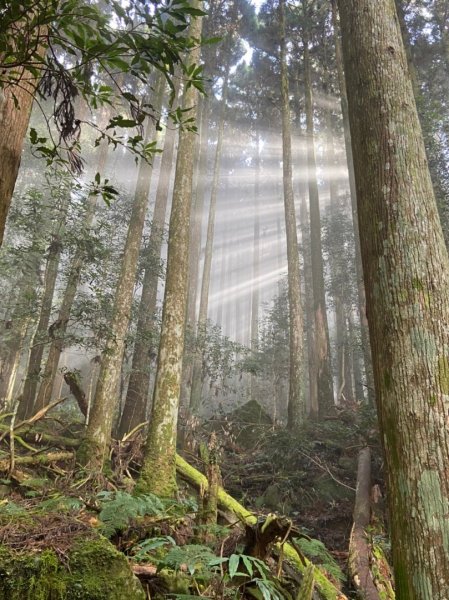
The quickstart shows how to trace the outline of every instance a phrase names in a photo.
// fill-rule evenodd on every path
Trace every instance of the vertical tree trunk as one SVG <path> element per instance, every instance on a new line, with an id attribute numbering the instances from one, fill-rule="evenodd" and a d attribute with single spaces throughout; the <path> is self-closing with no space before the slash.
<path id="1" fill-rule="evenodd" d="M 288 279 L 289 320 L 290 350 L 289 381 L 288 426 L 290 430 L 296 430 L 302 422 L 305 414 L 302 391 L 303 349 L 303 320 L 301 300 L 300 272 L 296 217 L 292 178 L 291 123 L 288 73 L 286 52 L 285 23 L 285 0 L 280 0 L 279 7 L 279 20 L 281 83 L 282 109 L 283 175 L 283 184 L 287 247 Z"/>
<path id="2" fill-rule="evenodd" d="M 449 326 L 449 263 L 426 159 L 425 150 L 397 16 L 393 0 L 339 0 L 356 180 L 363 263 L 379 418 L 386 458 L 396 591 L 397 600 L 446 600 L 449 586 L 449 482 L 446 469 L 449 462 L 448 406 L 449 384 L 449 358 L 447 345 Z"/>
<path id="3" fill-rule="evenodd" d="M 23 68 L 18 68 L 16 78 L 20 85 L 7 85 L 0 90 L 0 247 L 3 241 L 6 221 L 20 165 L 23 146 L 32 108 L 33 101 L 38 81 L 32 74 Z M 40 56 L 44 55 L 46 48 L 44 44 L 44 37 L 46 33 L 46 27 L 42 27 L 39 33 L 32 42 Z"/>
<path id="4" fill-rule="evenodd" d="M 132 360 L 132 364 L 125 403 L 119 427 L 119 436 L 121 437 L 145 420 L 147 400 L 151 373 L 149 356 L 154 343 L 152 337 L 155 333 L 154 320 L 156 311 L 159 268 L 167 208 L 169 187 L 172 170 L 176 131 L 173 127 L 167 126 L 155 203 L 152 220 L 150 237 L 146 251 L 147 259 L 138 314 L 137 327 L 138 338 L 135 343 Z"/>
<path id="5" fill-rule="evenodd" d="M 94 470 L 102 470 L 110 440 L 114 413 L 117 406 L 117 390 L 120 377 L 125 340 L 130 318 L 133 293 L 144 225 L 148 204 L 148 197 L 151 181 L 152 165 L 141 159 L 133 204 L 114 302 L 113 314 L 110 329 L 110 336 L 102 355 L 102 361 L 95 394 L 92 405 L 89 422 L 82 442 L 78 451 L 77 457 L 81 464 L 88 465 Z M 165 85 L 165 81 L 162 75 L 158 73 L 155 85 L 155 97 L 154 106 L 156 115 L 160 112 Z M 151 120 L 146 127 L 145 143 L 156 134 L 156 124 Z"/>
<path id="6" fill-rule="evenodd" d="M 319 412 L 317 383 L 318 383 L 316 368 L 315 346 L 314 335 L 314 316 L 311 265 L 310 240 L 309 221 L 305 196 L 301 198 L 300 215 L 303 255 L 304 266 L 305 316 L 308 363 L 309 394 L 306 403 L 309 414 L 312 419 L 317 419 Z"/>
<path id="7" fill-rule="evenodd" d="M 366 312 L 366 297 L 363 276 L 357 208 L 357 193 L 356 189 L 349 119 L 348 102 L 342 55 L 341 41 L 338 33 L 339 29 L 337 7 L 337 0 L 332 0 L 332 18 L 334 30 L 334 35 L 337 71 L 341 103 L 341 108 L 343 120 L 345 148 L 349 179 L 352 216 L 354 232 L 356 258 L 355 262 L 358 294 L 358 308 L 361 330 L 362 346 L 369 402 L 374 405 L 374 385 L 368 323 Z M 364 398 L 357 398 L 360 401 Z"/>
<path id="8" fill-rule="evenodd" d="M 308 32 L 304 31 L 303 37 L 304 51 L 305 106 L 307 130 L 307 154 L 310 210 L 309 208 L 310 226 L 312 276 L 314 307 L 314 331 L 318 402 L 320 415 L 329 415 L 335 411 L 334 400 L 328 324 L 326 307 L 321 236 L 321 224 L 314 141 L 313 106 Z"/>
<path id="9" fill-rule="evenodd" d="M 216 208 L 220 178 L 221 160 L 226 114 L 226 107 L 228 92 L 229 75 L 230 65 L 230 56 L 229 54 L 225 67 L 225 71 L 222 89 L 222 95 L 216 151 L 215 155 L 207 231 L 205 254 L 201 284 L 201 291 L 197 330 L 197 342 L 203 339 L 206 333 L 209 295 L 214 238 Z M 190 409 L 195 413 L 200 408 L 201 402 L 203 353 L 201 347 L 197 347 L 195 353 L 193 364 L 191 393 L 190 398 Z"/>
<path id="10" fill-rule="evenodd" d="M 251 289 L 251 312 L 250 335 L 250 344 L 251 350 L 254 355 L 257 353 L 259 344 L 259 310 L 260 300 L 259 295 L 260 257 L 260 170 L 260 134 L 257 130 L 256 139 L 256 153 L 254 169 L 255 169 L 254 194 L 254 222 L 253 245 L 253 254 L 252 277 L 253 281 Z M 251 399 L 257 400 L 257 377 L 253 372 L 251 375 Z"/>
<path id="11" fill-rule="evenodd" d="M 176 439 L 186 314 L 189 255 L 189 237 L 194 155 L 191 151 L 195 138 L 195 133 L 184 129 L 180 133 L 169 231 L 166 279 L 158 360 L 151 418 L 142 468 L 137 487 L 138 491 L 155 493 L 164 496 L 171 496 L 176 491 Z M 196 118 L 198 92 L 191 86 L 185 90 L 182 104 L 183 110 L 189 110 L 189 117 Z M 197 39 L 201 37 L 202 17 L 192 18 L 189 32 L 189 36 Z M 198 45 L 189 53 L 188 64 L 196 64 L 200 57 L 200 49 Z M 199 0 L 193 0 L 192 5 L 197 9 L 200 4 Z"/>
<path id="12" fill-rule="evenodd" d="M 29 417 L 32 413 L 41 370 L 42 359 L 46 342 L 48 342 L 48 327 L 50 320 L 54 294 L 60 259 L 62 248 L 62 231 L 57 231 L 53 234 L 48 251 L 46 269 L 44 279 L 44 288 L 40 308 L 38 323 L 32 339 L 25 381 L 22 395 L 17 413 L 18 417 L 22 420 Z M 63 223 L 65 222 L 68 199 L 61 215 Z"/>
<path id="13" fill-rule="evenodd" d="M 79 245 L 68 268 L 68 276 L 57 319 L 51 324 L 51 341 L 45 366 L 42 373 L 41 382 L 35 404 L 35 411 L 40 410 L 50 403 L 55 379 L 61 354 L 65 344 L 65 338 L 74 301 L 81 273 L 84 263 L 84 248 Z M 92 225 L 95 214 L 97 195 L 89 195 L 83 226 L 84 230 L 88 232 Z M 103 174 L 106 165 L 108 150 L 108 144 L 103 141 L 99 148 L 97 172 Z"/>

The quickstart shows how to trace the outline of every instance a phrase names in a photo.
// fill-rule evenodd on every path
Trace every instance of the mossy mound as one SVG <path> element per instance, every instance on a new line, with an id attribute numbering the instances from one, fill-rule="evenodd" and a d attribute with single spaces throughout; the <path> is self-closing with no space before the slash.
<path id="1" fill-rule="evenodd" d="M 40 551 L 18 552 L 5 545 L 0 546 L 0 600 L 145 600 L 145 594 L 139 582 L 132 573 L 125 557 L 106 539 L 99 536 L 94 539 L 77 539 L 66 555 L 54 549 Z"/>
<path id="2" fill-rule="evenodd" d="M 265 431 L 273 426 L 273 422 L 270 416 L 264 410 L 259 403 L 254 400 L 250 400 L 230 413 L 224 419 L 213 419 L 210 423 L 209 427 L 217 431 L 223 430 L 228 432 L 235 443 L 239 446 L 246 449 L 251 449 L 260 441 L 261 437 Z"/>

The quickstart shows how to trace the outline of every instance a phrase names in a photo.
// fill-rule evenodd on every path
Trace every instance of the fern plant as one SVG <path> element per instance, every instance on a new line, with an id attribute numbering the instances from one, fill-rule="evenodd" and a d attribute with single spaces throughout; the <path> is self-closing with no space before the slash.
<path id="1" fill-rule="evenodd" d="M 132 519 L 141 516 L 161 516 L 165 514 L 165 508 L 163 502 L 156 496 L 150 494 L 139 496 L 133 496 L 126 492 L 118 491 L 113 493 L 109 492 L 100 492 L 97 496 L 101 502 L 102 508 L 99 517 L 102 523 L 101 529 L 105 536 L 110 537 L 116 532 L 124 530 L 129 524 Z"/>
<path id="2" fill-rule="evenodd" d="M 323 569 L 336 581 L 344 581 L 345 577 L 338 564 L 326 548 L 322 542 L 316 539 L 295 538 L 295 542 L 303 553 L 309 559 Z"/>

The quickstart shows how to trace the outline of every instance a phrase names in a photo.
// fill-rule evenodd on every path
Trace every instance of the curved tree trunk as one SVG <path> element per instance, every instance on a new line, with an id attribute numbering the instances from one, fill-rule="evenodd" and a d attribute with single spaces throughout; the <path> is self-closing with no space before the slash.
<path id="1" fill-rule="evenodd" d="M 447 474 L 449 459 L 449 436 L 447 424 L 449 385 L 449 358 L 447 345 L 449 326 L 449 263 L 426 159 L 425 150 L 397 16 L 393 0 L 339 0 L 359 214 L 364 272 L 379 420 L 386 457 L 396 592 L 398 600 L 446 600 L 449 587 L 449 481 Z"/>
<path id="2" fill-rule="evenodd" d="M 335 409 L 334 402 L 333 385 L 330 350 L 328 322 L 326 307 L 321 235 L 321 223 L 314 142 L 313 107 L 308 31 L 303 33 L 304 53 L 305 105 L 307 132 L 307 159 L 308 167 L 310 234 L 311 246 L 312 281 L 314 304 L 314 334 L 318 401 L 320 415 L 328 415 L 333 413 Z"/>
<path id="3" fill-rule="evenodd" d="M 288 284 L 290 352 L 289 379 L 288 428 L 295 431 L 302 422 L 305 414 L 302 391 L 303 349 L 303 320 L 301 298 L 299 254 L 297 235 L 296 215 L 293 191 L 292 172 L 291 125 L 288 72 L 286 53 L 285 24 L 285 0 L 280 0 L 279 7 L 279 20 L 281 80 L 282 107 L 283 177 L 284 204 L 287 242 Z"/>
<path id="4" fill-rule="evenodd" d="M 191 150 L 197 135 L 193 132 L 184 129 L 180 131 L 172 205 L 169 228 L 167 267 L 160 342 L 151 418 L 143 464 L 136 490 L 155 493 L 164 496 L 173 495 L 176 489 L 176 441 L 186 314 L 189 255 L 189 239 L 194 155 Z M 198 94 L 194 87 L 190 86 L 185 90 L 182 104 L 183 110 L 189 110 L 189 117 L 196 118 Z M 201 38 L 202 16 L 192 19 L 188 34 L 195 39 Z M 196 64 L 200 57 L 200 47 L 198 46 L 189 53 L 188 64 Z M 199 8 L 200 0 L 192 0 L 192 6 Z"/>
<path id="5" fill-rule="evenodd" d="M 132 360 L 132 364 L 125 403 L 119 426 L 119 436 L 121 437 L 145 420 L 149 385 L 150 381 L 150 353 L 155 344 L 152 336 L 155 332 L 154 322 L 157 304 L 157 290 L 160 270 L 159 266 L 164 232 L 169 190 L 176 136 L 177 131 L 172 127 L 167 127 L 163 150 L 149 241 L 146 251 L 147 259 L 138 314 L 137 329 L 138 338 L 135 343 Z"/>
<path id="6" fill-rule="evenodd" d="M 131 308 L 143 230 L 148 204 L 148 197 L 151 181 L 152 165 L 141 159 L 133 204 L 114 302 L 112 321 L 110 327 L 110 335 L 103 353 L 100 371 L 85 436 L 77 455 L 81 464 L 88 465 L 94 470 L 102 470 L 110 440 L 113 418 L 117 404 L 118 394 L 117 389 L 120 378 L 125 340 L 130 318 Z M 160 113 L 165 85 L 165 81 L 162 75 L 158 73 L 155 85 L 155 94 L 154 109 L 156 114 Z M 149 121 L 145 136 L 145 144 L 156 134 L 156 122 Z"/>

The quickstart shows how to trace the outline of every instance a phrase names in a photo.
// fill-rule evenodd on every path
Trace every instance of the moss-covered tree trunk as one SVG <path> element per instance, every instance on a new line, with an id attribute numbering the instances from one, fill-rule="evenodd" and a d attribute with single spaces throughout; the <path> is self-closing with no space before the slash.
<path id="1" fill-rule="evenodd" d="M 290 351 L 288 415 L 288 428 L 294 430 L 298 428 L 304 417 L 304 408 L 302 391 L 303 359 L 303 319 L 301 299 L 300 270 L 296 215 L 293 191 L 292 172 L 291 127 L 288 70 L 286 52 L 285 15 L 285 0 L 280 0 L 279 7 L 279 23 L 281 83 L 282 122 L 283 191 L 287 246 L 288 280 L 289 321 Z"/>
<path id="2" fill-rule="evenodd" d="M 78 461 L 94 470 L 102 470 L 110 440 L 113 419 L 118 399 L 118 385 L 120 378 L 125 340 L 131 315 L 132 301 L 142 237 L 144 224 L 148 205 L 148 197 L 151 181 L 152 165 L 141 158 L 137 179 L 135 193 L 117 285 L 108 341 L 102 355 L 102 361 L 95 394 L 84 438 L 77 455 Z M 162 75 L 158 73 L 155 83 L 154 111 L 157 115 L 161 110 L 165 81 Z M 150 120 L 146 128 L 145 143 L 152 139 L 156 132 L 156 123 Z"/>
<path id="3" fill-rule="evenodd" d="M 194 144 L 196 133 L 184 129 L 180 131 L 169 231 L 167 265 L 160 344 L 151 418 L 142 468 L 137 490 L 169 496 L 176 491 L 176 441 L 183 352 L 187 297 L 189 254 L 189 239 L 194 155 L 191 150 Z M 198 94 L 194 86 L 185 89 L 181 108 L 189 111 L 189 116 L 195 119 L 197 107 Z M 202 16 L 192 20 L 189 30 L 190 37 L 200 39 L 202 26 Z M 200 49 L 198 45 L 188 56 L 188 63 L 192 65 L 198 63 L 200 56 Z M 192 5 L 196 8 L 200 7 L 200 0 L 193 0 Z"/>
<path id="4" fill-rule="evenodd" d="M 374 404 L 374 385 L 368 323 L 366 312 L 366 297 L 363 276 L 357 209 L 357 194 L 356 189 L 349 119 L 348 102 L 343 64 L 341 41 L 339 35 L 339 29 L 337 5 L 337 0 L 332 0 L 332 18 L 334 30 L 335 53 L 339 88 L 344 131 L 344 138 L 349 179 L 352 217 L 354 231 L 356 260 L 355 262 L 357 282 L 357 289 L 358 311 L 361 329 L 362 347 L 369 403 Z M 357 398 L 359 402 L 363 398 Z"/>
<path id="5" fill-rule="evenodd" d="M 35 410 L 37 411 L 48 405 L 51 401 L 54 384 L 57 373 L 60 357 L 65 345 L 65 338 L 73 305 L 75 298 L 85 258 L 84 246 L 81 244 L 77 249 L 69 265 L 66 285 L 59 309 L 57 319 L 51 324 L 51 340 L 46 361 L 42 373 L 41 382 L 35 404 Z M 88 199 L 83 224 L 84 232 L 88 233 L 93 223 L 98 196 L 91 194 Z M 100 144 L 97 167 L 97 172 L 103 174 L 105 169 L 108 151 L 108 144 L 104 141 Z"/>
<path id="6" fill-rule="evenodd" d="M 321 232 L 321 222 L 314 141 L 313 104 L 309 44 L 309 35 L 307 29 L 303 32 L 304 56 L 305 109 L 306 115 L 307 139 L 307 152 L 309 200 L 310 235 L 311 247 L 312 283 L 314 306 L 314 335 L 318 402 L 320 415 L 330 415 L 334 410 L 334 398 L 328 324 L 325 295 Z"/>
<path id="7" fill-rule="evenodd" d="M 216 150 L 215 154 L 207 230 L 205 254 L 201 284 L 200 304 L 199 309 L 197 329 L 196 333 L 199 340 L 203 339 L 206 332 L 210 283 L 214 240 L 216 207 L 220 180 L 221 161 L 226 114 L 226 107 L 228 92 L 230 61 L 230 50 L 228 46 L 227 50 L 228 54 L 226 63 L 222 90 L 222 94 Z M 193 412 L 197 412 L 201 404 L 202 379 L 203 352 L 201 346 L 196 349 L 193 364 L 191 393 L 190 396 L 190 408 Z"/>
<path id="8" fill-rule="evenodd" d="M 449 407 L 449 264 L 426 158 L 424 145 L 397 16 L 393 0 L 339 0 L 359 214 L 364 272 L 379 420 L 386 457 L 396 592 L 398 600 L 447 600 L 449 586 L 449 480 L 447 474 L 449 459 L 448 411 Z"/>
<path id="9" fill-rule="evenodd" d="M 138 338 L 133 349 L 132 364 L 125 402 L 119 428 L 119 436 L 123 436 L 145 420 L 148 394 L 151 373 L 149 356 L 151 350 L 154 346 L 155 322 L 158 283 L 160 272 L 160 261 L 166 217 L 169 187 L 172 168 L 176 134 L 176 130 L 168 124 L 166 131 L 155 202 L 152 218 L 151 233 L 146 251 L 147 257 L 138 314 L 137 327 Z"/>

